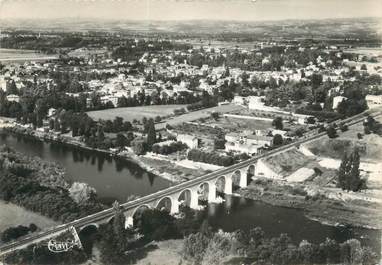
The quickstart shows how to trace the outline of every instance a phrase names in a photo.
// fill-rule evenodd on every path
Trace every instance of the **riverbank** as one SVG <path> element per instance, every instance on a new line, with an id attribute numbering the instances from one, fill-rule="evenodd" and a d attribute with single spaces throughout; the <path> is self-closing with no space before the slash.
<path id="1" fill-rule="evenodd" d="M 303 210 L 305 216 L 311 220 L 317 221 L 322 224 L 334 226 L 349 226 L 380 230 L 382 227 L 382 204 L 375 202 L 368 202 L 364 200 L 355 199 L 355 200 L 341 198 L 335 199 L 329 191 L 321 187 L 313 192 L 313 188 L 301 184 L 297 185 L 292 185 L 283 183 L 276 181 L 269 181 L 255 180 L 246 189 L 240 189 L 237 193 L 246 198 L 263 202 L 274 206 L 291 208 Z"/>
<path id="2" fill-rule="evenodd" d="M 34 130 L 30 128 L 25 128 L 18 125 L 0 128 L 0 132 L 2 131 L 6 133 L 12 133 L 35 138 L 41 141 L 46 141 L 58 143 L 72 146 L 90 151 L 94 151 L 122 159 L 126 159 L 130 162 L 134 163 L 146 171 L 157 176 L 170 181 L 174 183 L 179 183 L 183 181 L 188 180 L 190 175 L 190 170 L 187 170 L 187 174 L 179 174 L 181 171 L 174 165 L 170 163 L 158 163 L 153 159 L 148 159 L 142 156 L 138 156 L 130 149 L 119 152 L 115 152 L 115 151 L 89 147 L 77 137 L 75 138 L 67 135 L 63 135 L 54 133 Z M 164 166 L 167 169 L 172 169 L 170 170 L 164 170 Z M 196 170 L 192 173 L 199 173 Z M 169 173 L 174 170 L 174 174 Z"/>

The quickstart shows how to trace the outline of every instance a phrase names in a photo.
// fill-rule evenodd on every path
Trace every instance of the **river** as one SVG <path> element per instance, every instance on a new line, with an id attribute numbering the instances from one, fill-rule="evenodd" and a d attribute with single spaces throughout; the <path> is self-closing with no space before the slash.
<path id="1" fill-rule="evenodd" d="M 62 144 L 43 142 L 30 137 L 11 135 L 1 135 L 0 140 L 0 145 L 6 144 L 17 151 L 59 163 L 67 169 L 68 181 L 76 181 L 85 182 L 95 188 L 101 201 L 109 203 L 116 199 L 122 202 L 130 195 L 136 195 L 143 196 L 170 186 L 170 182 L 145 171 L 134 163 L 125 160 L 112 157 L 102 153 L 82 149 Z M 297 243 L 304 239 L 314 243 L 322 242 L 328 237 L 341 242 L 351 238 L 360 239 L 362 243 L 372 247 L 376 252 L 380 254 L 380 241 L 381 235 L 380 231 L 360 228 L 346 227 L 337 227 L 320 224 L 305 217 L 303 211 L 294 209 L 272 206 L 264 203 L 237 197 L 225 196 L 225 203 L 208 205 L 201 215 L 208 219 L 210 224 L 216 228 L 220 228 L 226 231 L 233 231 L 240 228 L 246 230 L 256 226 L 261 226 L 267 236 L 277 236 L 281 233 L 286 233 L 291 236 L 292 240 Z"/>

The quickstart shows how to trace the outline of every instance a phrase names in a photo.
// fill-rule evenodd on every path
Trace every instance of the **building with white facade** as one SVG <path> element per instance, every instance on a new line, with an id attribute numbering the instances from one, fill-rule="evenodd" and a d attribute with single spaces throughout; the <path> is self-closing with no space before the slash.
<path id="1" fill-rule="evenodd" d="M 20 97 L 18 95 L 12 94 L 10 95 L 9 95 L 5 98 L 7 98 L 7 101 L 12 102 L 18 102 L 20 101 Z"/>
<path id="2" fill-rule="evenodd" d="M 178 134 L 177 137 L 177 141 L 179 141 L 187 145 L 190 149 L 198 148 L 198 144 L 199 142 L 198 138 L 192 135 L 182 134 Z"/>
<path id="3" fill-rule="evenodd" d="M 369 108 L 372 109 L 370 108 L 381 107 L 382 105 L 382 95 L 367 95 L 365 98 L 366 101 Z"/>
<path id="4" fill-rule="evenodd" d="M 333 102 L 332 109 L 336 110 L 338 106 L 342 101 L 348 99 L 345 97 L 341 96 L 337 96 L 333 98 Z"/>

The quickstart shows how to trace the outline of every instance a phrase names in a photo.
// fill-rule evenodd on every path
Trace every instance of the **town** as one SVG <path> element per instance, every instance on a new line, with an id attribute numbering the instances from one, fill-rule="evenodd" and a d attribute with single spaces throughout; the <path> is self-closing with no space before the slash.
<path id="1" fill-rule="evenodd" d="M 97 224 L 97 245 L 103 264 L 134 264 L 140 259 L 139 251 L 152 241 L 174 242 L 183 247 L 182 257 L 185 264 L 220 264 L 229 257 L 240 256 L 245 264 L 376 264 L 380 256 L 382 219 L 381 211 L 382 125 L 382 42 L 374 32 L 357 33 L 363 38 L 307 37 L 258 38 L 248 41 L 246 36 L 235 36 L 235 41 L 221 41 L 212 35 L 176 37 L 169 33 L 137 34 L 95 31 L 77 32 L 55 31 L 49 29 L 19 30 L 9 27 L 1 29 L 0 70 L 0 105 L 1 155 L 0 200 L 38 214 L 36 224 L 12 223 L 12 216 L 0 228 L 5 264 L 31 264 L 29 247 L 21 250 L 21 244 L 34 244 L 36 264 L 81 264 L 94 254 L 82 250 L 85 241 L 80 233 L 90 233 L 98 211 L 106 215 Z M 301 218 L 327 226 L 361 228 L 353 237 L 324 241 L 293 245 L 290 238 L 277 237 L 278 243 L 255 241 L 265 233 L 253 226 L 248 239 L 243 231 L 231 232 L 243 227 L 225 227 L 218 222 L 213 228 L 208 227 L 208 218 L 197 214 L 204 211 L 218 219 L 213 207 L 226 207 L 223 214 L 228 214 L 239 197 L 273 206 L 302 210 Z M 82 243 L 65 253 L 49 253 L 34 231 L 53 235 L 57 230 L 43 230 L 47 222 L 53 227 L 61 223 L 78 229 L 57 238 L 61 239 L 78 233 Z M 79 167 L 76 163 L 98 168 L 99 179 Z M 151 185 L 136 182 L 128 178 L 141 178 L 146 173 Z M 345 248 L 352 248 L 356 244 L 358 258 L 345 253 Z M 108 174 L 119 174 L 114 184 L 107 183 Z M 224 239 L 229 241 L 229 254 L 225 254 Z M 54 245 L 56 250 L 68 247 L 69 243 Z M 0 207 L 0 215 L 7 215 L 6 205 Z M 286 239 L 290 247 L 280 247 Z M 339 23 L 345 30 L 348 21 Z M 106 222 L 111 212 L 114 221 Z M 307 244 L 312 250 L 305 256 Z M 165 182 L 156 187 L 158 179 Z"/>

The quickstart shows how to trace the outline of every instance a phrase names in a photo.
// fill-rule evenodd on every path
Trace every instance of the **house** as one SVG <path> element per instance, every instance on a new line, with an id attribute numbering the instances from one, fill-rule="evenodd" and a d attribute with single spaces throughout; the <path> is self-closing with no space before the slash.
<path id="1" fill-rule="evenodd" d="M 283 138 L 287 138 L 287 135 L 288 131 L 275 129 L 271 129 L 270 132 L 272 136 L 274 136 L 278 134 L 282 136 Z"/>
<path id="2" fill-rule="evenodd" d="M 225 135 L 226 144 L 225 145 L 225 151 L 230 152 L 230 151 L 242 153 L 253 154 L 258 154 L 261 150 L 265 148 L 273 145 L 273 138 L 271 137 L 251 134 L 251 132 L 245 132 L 241 133 L 229 133 Z"/>
<path id="3" fill-rule="evenodd" d="M 245 153 L 249 155 L 256 154 L 258 154 L 263 147 L 262 146 L 245 143 L 235 142 L 229 142 L 225 144 L 225 151 L 230 152 Z"/>
<path id="4" fill-rule="evenodd" d="M 269 147 L 273 146 L 273 137 L 268 136 L 254 135 L 248 135 L 247 138 L 247 142 L 253 145 L 257 145 L 265 147 Z"/>
<path id="5" fill-rule="evenodd" d="M 57 111 L 55 108 L 50 108 L 48 111 L 48 117 L 51 117 L 55 115 Z"/>
<path id="6" fill-rule="evenodd" d="M 190 149 L 198 148 L 199 144 L 199 141 L 197 137 L 191 135 L 183 134 L 178 134 L 177 137 L 177 141 L 179 141 L 187 145 Z"/>
<path id="7" fill-rule="evenodd" d="M 19 96 L 14 94 L 11 94 L 6 97 L 7 99 L 7 101 L 12 102 L 19 102 L 20 98 Z"/>
<path id="8" fill-rule="evenodd" d="M 245 105 L 246 99 L 245 97 L 239 96 L 235 96 L 233 100 L 233 103 L 237 105 Z"/>
<path id="9" fill-rule="evenodd" d="M 382 95 L 368 95 L 365 97 L 366 103 L 367 101 L 367 105 L 370 109 L 373 108 L 374 108 L 382 106 Z"/>
<path id="10" fill-rule="evenodd" d="M 246 143 L 250 145 L 268 146 L 272 146 L 273 144 L 273 137 L 268 136 L 249 134 L 251 133 L 245 132 L 247 133 L 229 133 L 225 135 L 225 139 L 227 142 L 231 142 Z"/>
<path id="11" fill-rule="evenodd" d="M 296 121 L 297 123 L 303 125 L 303 124 L 307 124 L 307 122 L 310 117 L 314 117 L 315 116 L 301 114 L 293 113 L 292 112 L 292 116 Z"/>
<path id="12" fill-rule="evenodd" d="M 117 108 L 118 102 L 118 98 L 119 97 L 110 95 L 108 96 L 102 96 L 100 99 L 102 104 L 107 104 L 105 103 L 111 102 L 115 108 L 116 106 Z"/>
<path id="13" fill-rule="evenodd" d="M 337 97 L 333 97 L 333 102 L 332 109 L 335 110 L 336 110 L 338 106 L 342 101 L 347 99 L 346 97 L 340 96 L 335 96 Z"/>
<path id="14" fill-rule="evenodd" d="M 248 99 L 248 108 L 251 109 L 261 109 L 264 104 L 262 101 L 262 98 L 264 97 L 253 96 L 249 96 Z"/>

